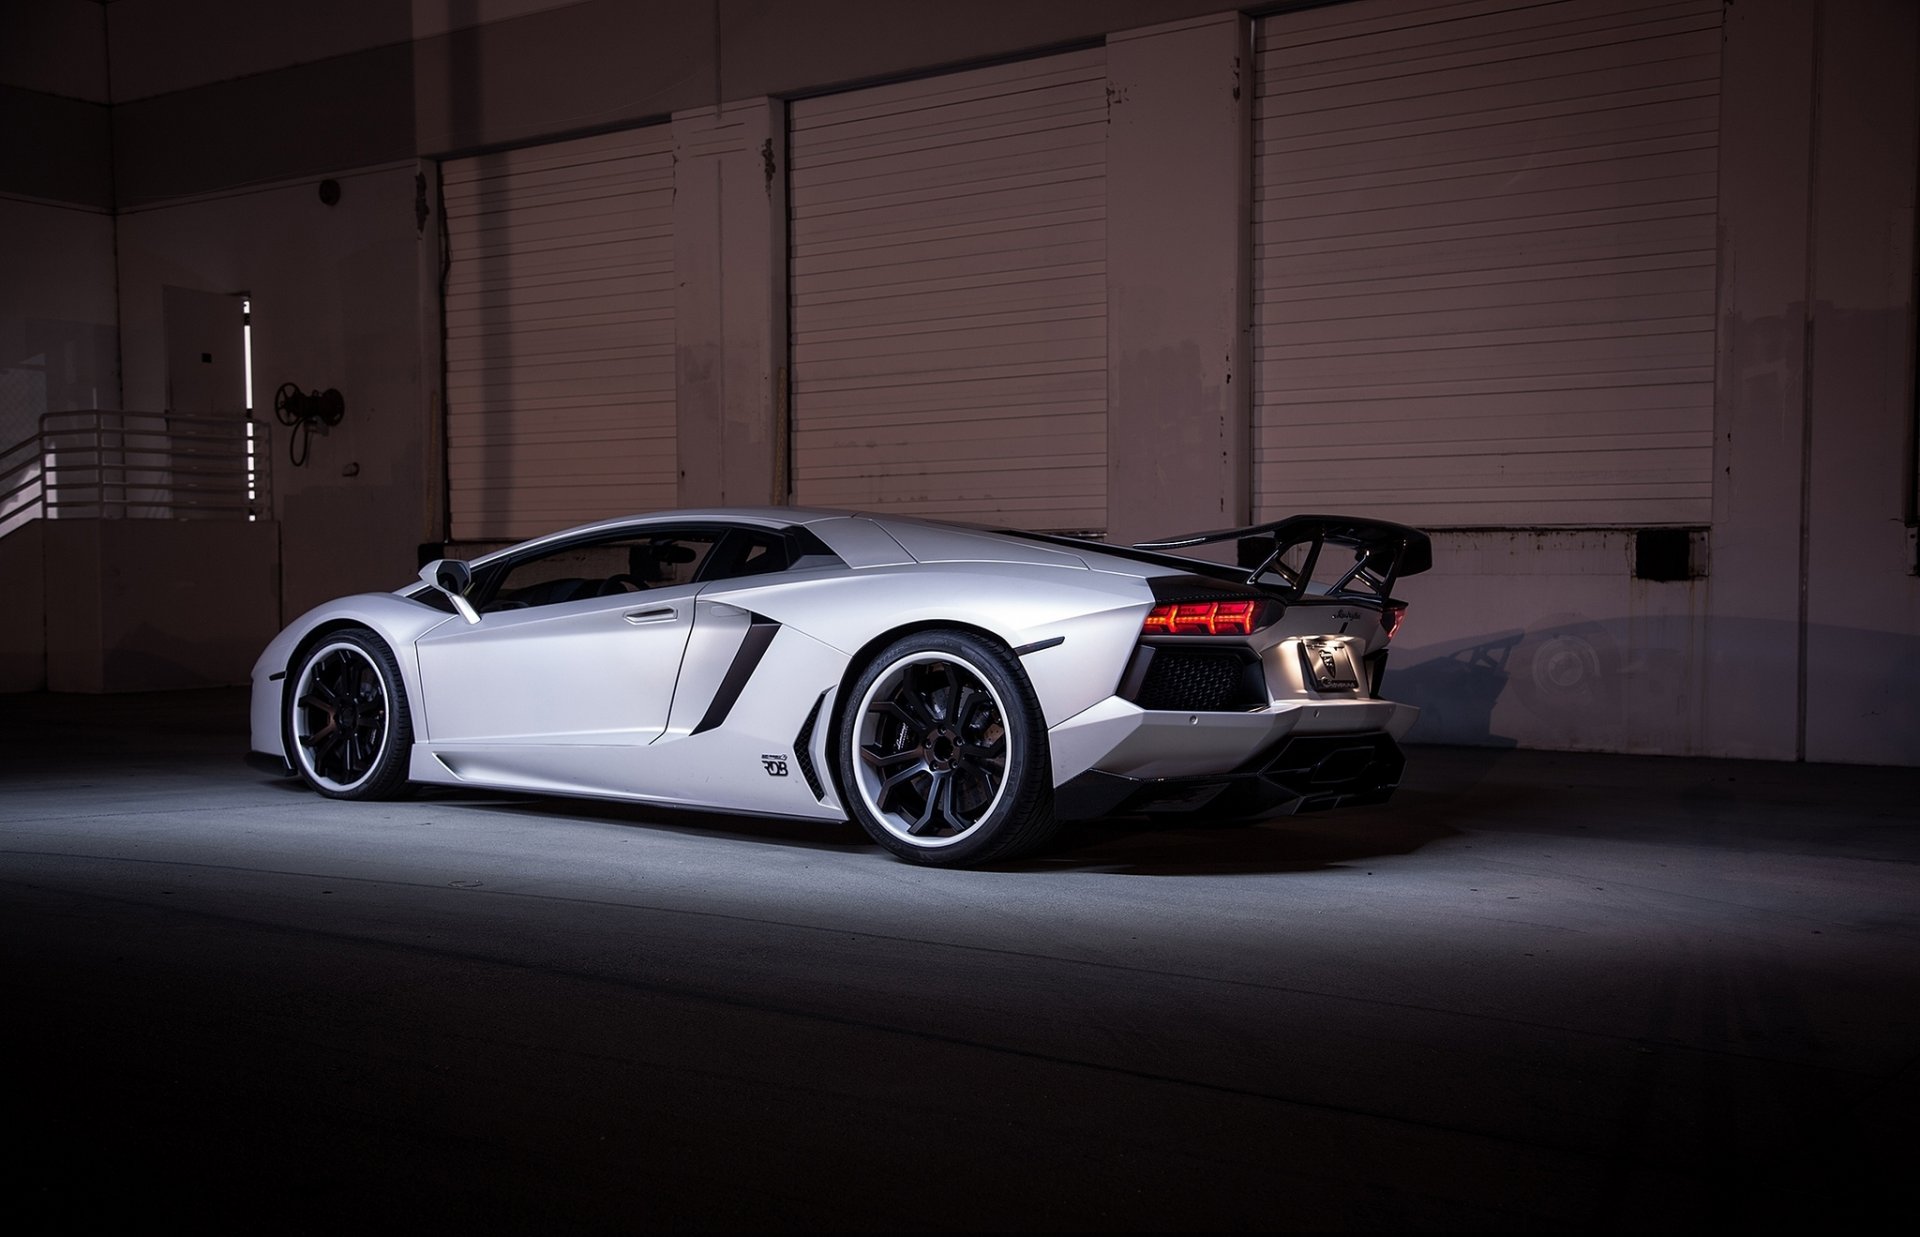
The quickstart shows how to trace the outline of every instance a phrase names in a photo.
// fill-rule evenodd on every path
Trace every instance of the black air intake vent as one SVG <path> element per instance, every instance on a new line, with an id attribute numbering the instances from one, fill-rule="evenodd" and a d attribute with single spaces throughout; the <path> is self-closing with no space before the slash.
<path id="1" fill-rule="evenodd" d="M 822 692 L 794 738 L 794 749 L 795 761 L 817 801 L 824 802 L 824 788 L 812 759 L 810 749 L 812 735 L 826 695 Z"/>
<path id="2" fill-rule="evenodd" d="M 1173 711 L 1240 711 L 1264 706 L 1267 702 L 1258 663 L 1247 654 L 1231 650 L 1190 650 L 1165 647 L 1142 648 L 1135 656 L 1149 658 L 1132 699 L 1143 709 Z"/>

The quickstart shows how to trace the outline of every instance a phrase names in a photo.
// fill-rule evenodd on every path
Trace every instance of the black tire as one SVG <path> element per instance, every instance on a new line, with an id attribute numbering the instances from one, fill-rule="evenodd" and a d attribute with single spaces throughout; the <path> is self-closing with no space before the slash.
<path id="1" fill-rule="evenodd" d="M 1041 847 L 1054 833 L 1050 758 L 1044 719 L 1030 684 L 1013 654 L 1000 642 L 962 631 L 932 630 L 907 635 L 884 648 L 867 663 L 841 703 L 836 758 L 849 813 L 875 841 L 902 859 L 931 866 L 962 867 L 1009 859 Z"/>
<path id="2" fill-rule="evenodd" d="M 412 740 L 409 708 L 397 663 L 385 643 L 363 628 L 334 631 L 313 644 L 288 677 L 283 709 L 283 733 L 290 761 L 304 782 L 323 795 L 337 799 L 364 800 L 396 797 L 406 786 Z"/>

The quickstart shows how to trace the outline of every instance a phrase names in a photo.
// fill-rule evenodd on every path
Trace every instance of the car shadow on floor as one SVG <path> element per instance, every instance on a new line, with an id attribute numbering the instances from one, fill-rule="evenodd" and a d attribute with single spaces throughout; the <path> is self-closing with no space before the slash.
<path id="1" fill-rule="evenodd" d="M 1115 818 L 1067 823 L 1042 853 L 986 868 L 1001 873 L 1075 873 L 1156 876 L 1218 876 L 1303 873 L 1353 867 L 1370 859 L 1408 854 L 1460 833 L 1454 793 L 1402 792 L 1391 805 L 1314 813 L 1232 825 L 1170 815 Z M 561 818 L 700 837 L 721 837 L 844 854 L 869 852 L 875 862 L 892 862 L 854 823 L 706 812 L 651 804 L 535 795 L 454 787 L 416 786 L 409 797 L 414 801 L 520 818 Z M 299 781 L 280 779 L 269 782 L 299 795 L 313 793 Z"/>
<path id="2" fill-rule="evenodd" d="M 1046 852 L 999 868 L 1006 871 L 1083 872 L 1143 876 L 1218 876 L 1303 873 L 1351 867 L 1372 859 L 1408 854 L 1460 832 L 1441 822 L 1384 809 L 1363 809 L 1278 818 L 1245 824 L 1225 825 L 1165 818 L 1125 818 L 1069 824 Z"/>
<path id="3" fill-rule="evenodd" d="M 847 821 L 819 821 L 701 811 L 625 801 L 547 797 L 437 787 L 416 789 L 416 799 L 494 813 L 531 817 L 544 816 L 596 821 L 692 836 L 721 836 L 805 848 L 849 853 L 876 847 L 857 826 Z"/>

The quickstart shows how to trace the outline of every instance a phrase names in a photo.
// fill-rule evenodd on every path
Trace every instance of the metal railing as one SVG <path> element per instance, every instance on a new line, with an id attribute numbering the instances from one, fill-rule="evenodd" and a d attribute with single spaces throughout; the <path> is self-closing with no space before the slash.
<path id="1" fill-rule="evenodd" d="M 37 433 L 0 451 L 0 537 L 38 518 L 94 519 L 111 518 L 260 520 L 271 518 L 270 467 L 264 424 L 239 413 L 229 416 L 99 411 L 80 411 L 43 414 Z"/>

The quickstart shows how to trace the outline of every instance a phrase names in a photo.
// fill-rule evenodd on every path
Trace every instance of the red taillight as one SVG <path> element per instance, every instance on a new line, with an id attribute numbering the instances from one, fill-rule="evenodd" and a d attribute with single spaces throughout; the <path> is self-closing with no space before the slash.
<path id="1" fill-rule="evenodd" d="M 1143 623 L 1144 634 L 1175 635 L 1244 635 L 1252 633 L 1258 620 L 1259 603 L 1256 599 L 1163 604 L 1153 607 Z"/>
<path id="2" fill-rule="evenodd" d="M 1383 608 L 1382 615 L 1382 626 L 1387 639 L 1391 640 L 1401 625 L 1407 610 L 1407 605 L 1400 603 L 1390 603 Z"/>

